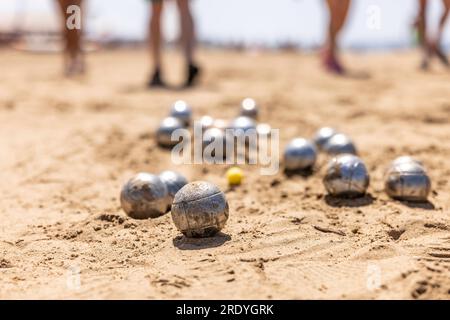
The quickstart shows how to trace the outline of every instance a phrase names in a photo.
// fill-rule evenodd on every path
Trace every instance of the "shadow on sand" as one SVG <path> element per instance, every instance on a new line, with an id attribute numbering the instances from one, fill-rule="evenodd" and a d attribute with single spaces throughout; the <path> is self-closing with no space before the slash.
<path id="1" fill-rule="evenodd" d="M 285 176 L 289 178 L 295 177 L 296 176 L 300 176 L 306 178 L 308 178 L 314 174 L 314 172 L 312 168 L 307 168 L 309 169 L 299 170 L 289 170 L 285 169 L 284 172 Z"/>
<path id="2" fill-rule="evenodd" d="M 220 232 L 213 237 L 205 238 L 188 238 L 183 235 L 175 237 L 173 241 L 174 246 L 181 250 L 198 250 L 210 248 L 218 247 L 222 245 L 226 242 L 231 240 L 230 235 Z"/>
<path id="3" fill-rule="evenodd" d="M 435 205 L 431 202 L 427 200 L 427 201 L 420 202 L 404 201 L 397 201 L 400 203 L 410 208 L 418 208 L 426 210 L 435 210 Z"/>
<path id="4" fill-rule="evenodd" d="M 169 85 L 158 87 L 150 87 L 146 85 L 129 85 L 124 87 L 119 90 L 119 91 L 124 94 L 132 94 L 150 92 L 148 91 L 154 92 L 175 91 L 187 91 L 196 88 L 196 86 L 174 85 Z"/>
<path id="5" fill-rule="evenodd" d="M 367 194 L 362 197 L 352 198 L 347 198 L 335 197 L 330 195 L 326 195 L 325 198 L 325 202 L 330 206 L 339 208 L 342 207 L 361 207 L 371 205 L 374 201 L 375 198 L 370 194 Z"/>

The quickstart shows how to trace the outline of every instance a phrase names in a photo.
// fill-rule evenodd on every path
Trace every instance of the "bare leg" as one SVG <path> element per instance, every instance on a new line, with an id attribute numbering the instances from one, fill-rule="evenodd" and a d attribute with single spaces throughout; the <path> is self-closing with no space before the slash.
<path id="1" fill-rule="evenodd" d="M 441 48 L 441 43 L 444 30 L 445 24 L 449 15 L 450 7 L 450 0 L 442 0 L 444 8 L 444 11 L 439 22 L 439 25 L 436 37 L 433 41 L 431 45 L 434 53 L 439 58 L 442 63 L 448 67 L 450 67 L 450 65 L 449 61 L 447 57 L 444 53 Z"/>
<path id="2" fill-rule="evenodd" d="M 162 62 L 161 53 L 161 15 L 163 7 L 163 0 L 159 1 L 152 1 L 151 13 L 151 17 L 149 26 L 150 46 L 153 62 L 154 69 L 152 77 L 149 82 L 148 86 L 163 86 L 165 85 L 161 78 L 161 60 Z"/>
<path id="3" fill-rule="evenodd" d="M 84 58 L 81 41 L 82 37 L 82 33 L 81 29 L 69 29 L 66 24 L 68 15 L 67 8 L 72 5 L 82 6 L 82 0 L 58 0 L 60 6 L 61 12 L 61 17 L 63 34 L 65 39 L 65 73 L 67 76 L 71 76 L 79 74 L 84 73 L 85 69 L 84 62 Z"/>
<path id="4" fill-rule="evenodd" d="M 189 0 L 177 0 L 178 7 L 180 15 L 181 25 L 181 38 L 183 49 L 187 64 L 187 78 L 185 86 L 192 86 L 200 71 L 194 60 L 194 52 L 196 41 L 195 33 L 194 22 L 190 9 Z"/>
<path id="5" fill-rule="evenodd" d="M 193 63 L 193 52 L 195 44 L 195 37 L 194 24 L 192 16 L 190 9 L 188 0 L 177 0 L 177 2 L 180 14 L 181 26 L 181 38 L 185 56 L 188 63 Z"/>
<path id="6" fill-rule="evenodd" d="M 343 68 L 339 62 L 337 56 L 337 39 L 341 30 L 345 23 L 350 5 L 350 0 L 327 0 L 328 9 L 329 9 L 330 18 L 328 30 L 328 35 L 325 47 L 324 49 L 323 62 L 326 69 L 331 72 L 341 74 L 345 72 Z"/>
<path id="7" fill-rule="evenodd" d="M 444 30 L 445 24 L 449 15 L 450 9 L 450 0 L 442 0 L 444 8 L 444 11 L 441 17 L 439 24 L 438 32 L 437 36 L 437 40 L 440 42 L 441 41 Z"/>
<path id="8" fill-rule="evenodd" d="M 422 56 L 421 68 L 425 70 L 428 69 L 431 56 L 430 51 L 427 35 L 427 22 L 426 15 L 428 3 L 428 0 L 419 0 L 419 11 L 416 23 L 418 34 L 418 38 L 419 44 L 421 48 L 423 57 Z"/>
<path id="9" fill-rule="evenodd" d="M 427 45 L 426 44 L 426 34 L 427 26 L 426 15 L 428 0 L 419 0 L 419 9 L 418 16 L 416 20 L 416 24 L 418 31 L 418 37 L 419 43 L 422 47 Z"/>

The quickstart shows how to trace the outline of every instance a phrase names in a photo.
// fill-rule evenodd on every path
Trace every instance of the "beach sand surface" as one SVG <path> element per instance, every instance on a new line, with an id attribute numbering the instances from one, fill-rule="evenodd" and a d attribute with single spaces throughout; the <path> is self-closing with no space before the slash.
<path id="1" fill-rule="evenodd" d="M 89 75 L 71 81 L 60 77 L 61 61 L 58 55 L 36 55 L 4 49 L 0 51 L 0 278 L 0 299 L 289 299 L 450 299 L 450 293 L 450 73 L 436 65 L 428 74 L 418 71 L 418 52 L 347 54 L 343 56 L 353 72 L 345 78 L 323 74 L 315 55 L 286 52 L 243 52 L 204 50 L 198 55 L 204 69 L 201 84 L 194 90 L 146 90 L 143 85 L 148 74 L 148 54 L 144 51 L 102 51 L 90 54 L 88 59 Z M 320 126 L 333 126 L 352 137 L 371 175 L 371 184 L 365 197 L 353 200 L 338 200 L 327 196 L 322 183 L 327 157 L 321 154 L 312 176 L 286 176 L 281 169 L 275 176 L 261 176 L 258 166 L 242 166 L 246 177 L 240 187 L 230 190 L 225 179 L 226 165 L 172 165 L 170 152 L 156 147 L 154 131 L 174 100 L 181 98 L 191 102 L 196 119 L 206 114 L 228 120 L 237 114 L 240 100 L 247 96 L 255 97 L 261 106 L 261 121 L 280 129 L 281 149 L 289 139 L 299 136 L 310 138 Z M 120 208 L 119 195 L 122 184 L 135 173 L 143 171 L 157 173 L 172 168 L 186 175 L 189 180 L 209 180 L 226 192 L 231 215 L 222 234 L 209 239 L 185 239 L 176 229 L 169 214 L 154 220 L 135 220 L 128 218 Z M 405 203 L 392 200 L 383 192 L 383 174 L 391 159 L 407 153 L 423 161 L 432 180 L 432 191 L 427 203 Z M 180 55 L 170 52 L 165 61 L 168 80 L 175 84 L 180 82 L 183 65 Z"/>

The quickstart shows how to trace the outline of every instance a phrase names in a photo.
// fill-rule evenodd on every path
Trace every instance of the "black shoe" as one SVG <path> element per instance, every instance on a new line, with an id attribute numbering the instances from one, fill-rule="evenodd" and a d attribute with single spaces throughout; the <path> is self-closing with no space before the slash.
<path id="1" fill-rule="evenodd" d="M 201 71 L 199 67 L 193 64 L 189 64 L 188 67 L 188 73 L 186 82 L 184 86 L 185 87 L 190 87 L 194 85 Z"/>
<path id="2" fill-rule="evenodd" d="M 157 87 L 166 87 L 166 84 L 162 81 L 160 72 L 161 71 L 157 70 L 153 73 L 153 75 L 148 83 L 148 87 L 154 88 Z"/>

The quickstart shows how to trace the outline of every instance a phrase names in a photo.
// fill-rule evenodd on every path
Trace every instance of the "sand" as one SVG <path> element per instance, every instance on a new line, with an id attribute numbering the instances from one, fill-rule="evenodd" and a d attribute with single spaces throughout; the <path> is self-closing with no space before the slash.
<path id="1" fill-rule="evenodd" d="M 415 51 L 344 56 L 356 72 L 346 79 L 323 74 L 314 55 L 290 53 L 246 53 L 202 50 L 199 58 L 206 70 L 199 88 L 186 91 L 149 91 L 141 87 L 147 76 L 147 57 L 145 51 L 118 51 L 92 53 L 89 58 L 90 74 L 83 79 L 67 80 L 60 77 L 60 58 L 54 55 L 33 55 L 3 49 L 0 53 L 0 200 L 0 298 L 113 299 L 273 299 L 450 299 L 450 197 L 449 192 L 450 160 L 450 73 L 436 66 L 428 74 L 417 70 L 418 55 Z M 261 120 L 281 129 L 282 145 L 295 136 L 311 137 L 319 126 L 331 125 L 351 135 L 372 175 L 367 197 L 355 200 L 337 200 L 327 196 L 321 181 L 327 159 L 322 154 L 312 176 L 287 176 L 281 171 L 274 176 L 260 176 L 258 166 L 244 166 L 245 180 L 241 187 L 229 191 L 224 174 L 228 166 L 187 165 L 177 166 L 170 163 L 170 153 L 157 147 L 154 138 L 154 129 L 174 99 L 182 98 L 191 102 L 196 118 L 208 113 L 215 117 L 230 118 L 237 113 L 237 105 L 244 96 L 252 96 L 261 103 Z M 134 173 L 141 171 L 156 173 L 166 169 L 176 169 L 192 180 L 210 180 L 226 192 L 230 207 L 230 218 L 222 234 L 210 239 L 194 240 L 183 238 L 173 225 L 169 214 L 154 220 L 131 220 L 121 211 L 118 197 L 121 186 Z M 392 159 L 403 154 L 413 155 L 425 163 L 433 183 L 428 203 L 416 204 L 393 201 L 383 192 L 383 171 Z M 166 61 L 171 82 L 178 82 L 182 59 L 171 52 Z"/>

